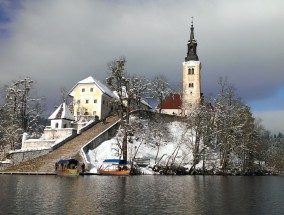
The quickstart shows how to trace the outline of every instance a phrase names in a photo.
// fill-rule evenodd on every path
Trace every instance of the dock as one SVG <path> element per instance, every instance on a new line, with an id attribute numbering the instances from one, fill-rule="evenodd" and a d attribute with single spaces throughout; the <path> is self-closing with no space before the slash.
<path id="1" fill-rule="evenodd" d="M 52 172 L 0 172 L 0 176 L 1 174 L 6 175 L 57 175 L 56 173 Z M 100 175 L 97 173 L 92 173 L 87 172 L 83 173 L 78 174 L 82 176 L 89 175 Z"/>

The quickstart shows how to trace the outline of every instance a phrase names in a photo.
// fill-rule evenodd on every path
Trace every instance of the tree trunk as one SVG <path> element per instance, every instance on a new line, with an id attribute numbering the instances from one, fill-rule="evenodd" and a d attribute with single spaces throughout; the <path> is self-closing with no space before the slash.
<path id="1" fill-rule="evenodd" d="M 155 165 L 157 163 L 157 159 L 159 154 L 160 147 L 160 143 L 159 143 L 156 155 L 155 160 Z"/>
<path id="2" fill-rule="evenodd" d="M 125 131 L 122 144 L 122 156 L 123 160 L 126 160 L 127 162 L 127 132 L 125 129 Z"/>

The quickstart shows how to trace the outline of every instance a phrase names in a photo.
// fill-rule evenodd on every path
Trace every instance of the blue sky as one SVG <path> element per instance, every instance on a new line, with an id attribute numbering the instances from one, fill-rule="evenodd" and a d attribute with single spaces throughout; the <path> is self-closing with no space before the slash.
<path id="1" fill-rule="evenodd" d="M 251 107 L 256 118 L 262 118 L 265 127 L 275 133 L 280 131 L 284 133 L 284 79 L 283 75 L 284 49 L 283 38 L 284 2 L 280 0 L 242 0 L 178 0 L 123 0 L 119 1 L 85 0 L 78 1 L 66 0 L 59 1 L 55 0 L 0 0 L 0 53 L 1 75 L 0 86 L 22 77 L 28 76 L 35 80 L 38 95 L 45 95 L 48 109 L 60 103 L 60 88 L 65 87 L 68 91 L 79 81 L 91 75 L 102 82 L 107 77 L 107 70 L 106 63 L 122 55 L 127 58 L 127 72 L 133 75 L 144 76 L 149 79 L 160 74 L 165 75 L 174 88 L 178 89 L 181 85 L 181 76 L 182 66 L 186 53 L 186 44 L 189 39 L 191 16 L 194 16 L 195 37 L 198 43 L 197 51 L 202 64 L 202 90 L 205 95 L 211 95 L 217 92 L 219 77 L 226 77 L 235 86 L 237 95 Z"/>
<path id="2" fill-rule="evenodd" d="M 272 110 L 270 111 L 277 110 L 284 110 L 284 87 L 282 87 L 274 93 L 271 97 L 262 99 L 262 100 L 251 101 L 250 104 L 251 107 L 256 111 L 267 111 Z"/>

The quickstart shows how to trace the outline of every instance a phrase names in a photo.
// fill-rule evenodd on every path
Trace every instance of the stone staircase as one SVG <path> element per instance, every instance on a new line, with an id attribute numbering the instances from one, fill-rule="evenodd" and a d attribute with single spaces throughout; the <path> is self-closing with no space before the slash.
<path id="1" fill-rule="evenodd" d="M 113 125 L 119 119 L 115 116 L 107 117 L 106 124 L 101 123 L 101 122 L 95 125 L 74 138 L 63 145 L 57 149 L 47 154 L 25 162 L 19 164 L 8 168 L 1 172 L 29 172 L 31 173 L 36 172 L 40 173 L 43 172 L 49 173 L 54 172 L 55 162 L 61 159 L 65 159 L 74 158 L 82 162 L 82 158 L 80 155 L 80 151 L 81 147 L 105 130 Z"/>

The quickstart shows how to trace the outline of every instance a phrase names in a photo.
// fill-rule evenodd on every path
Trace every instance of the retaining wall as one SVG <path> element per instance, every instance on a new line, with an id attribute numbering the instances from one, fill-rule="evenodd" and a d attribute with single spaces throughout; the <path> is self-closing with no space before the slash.
<path id="1" fill-rule="evenodd" d="M 29 139 L 27 140 L 22 143 L 22 147 L 20 148 L 23 150 L 36 148 L 43 147 L 49 147 L 49 148 L 57 141 L 55 140 L 50 140 L 34 139 Z"/>
<path id="2" fill-rule="evenodd" d="M 47 154 L 52 151 L 58 148 L 78 135 L 76 133 L 74 134 L 73 132 L 73 134 L 62 140 L 57 142 L 53 141 L 53 144 L 49 146 L 36 149 L 17 150 L 10 152 L 10 154 L 11 164 L 14 165 L 36 158 L 43 155 Z M 40 142 L 36 144 L 40 144 Z"/>
<path id="3" fill-rule="evenodd" d="M 143 110 L 136 110 L 130 113 L 130 114 L 138 117 L 143 118 L 154 120 L 160 122 L 164 122 L 164 123 L 176 121 L 180 121 L 184 120 L 184 117 L 176 115 L 173 115 L 161 113 L 151 111 Z"/>
<path id="4" fill-rule="evenodd" d="M 45 129 L 44 130 L 44 139 L 47 140 L 60 139 L 77 133 L 77 130 L 73 128 L 51 129 L 47 128 Z"/>
<path id="5" fill-rule="evenodd" d="M 9 167 L 10 166 L 12 165 L 9 163 L 4 163 L 0 162 L 0 171 L 4 170 L 4 169 Z"/>
<path id="6" fill-rule="evenodd" d="M 19 164 L 19 163 L 27 161 L 32 159 L 49 153 L 50 151 L 50 149 L 42 149 L 40 150 L 21 151 L 14 151 L 10 154 L 11 164 L 14 165 Z"/>
<path id="7" fill-rule="evenodd" d="M 117 122 L 107 129 L 95 137 L 86 144 L 81 148 L 81 154 L 84 159 L 84 161 L 86 164 L 86 169 L 89 169 L 90 167 L 90 162 L 86 155 L 90 149 L 91 150 L 92 150 L 99 146 L 101 143 L 113 137 L 116 133 L 118 129 L 120 124 L 120 120 L 117 121 Z"/>

